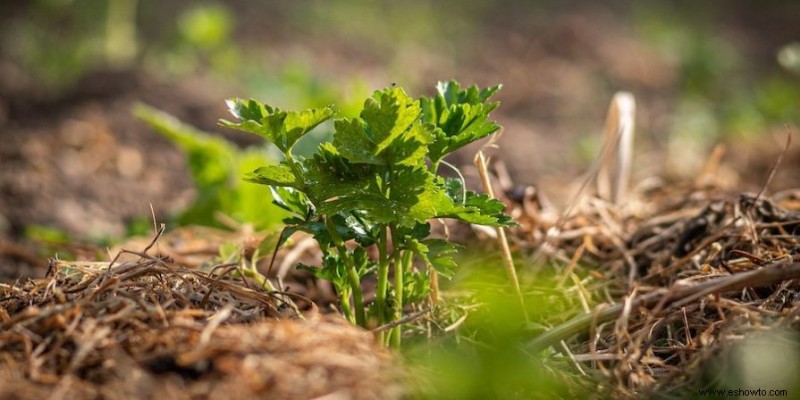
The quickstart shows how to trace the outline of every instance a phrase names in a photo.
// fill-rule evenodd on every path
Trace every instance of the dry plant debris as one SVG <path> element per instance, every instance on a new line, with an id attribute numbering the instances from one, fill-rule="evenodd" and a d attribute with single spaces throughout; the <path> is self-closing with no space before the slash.
<path id="1" fill-rule="evenodd" d="M 575 205 L 570 214 L 562 216 L 540 199 L 531 187 L 512 210 L 522 225 L 513 238 L 518 248 L 531 250 L 535 263 L 550 266 L 566 292 L 577 293 L 584 312 L 565 309 L 561 318 L 551 315 L 551 325 L 536 335 L 529 343 L 529 350 L 552 349 L 553 356 L 570 359 L 581 372 L 588 368 L 611 380 L 613 396 L 627 398 L 651 395 L 655 392 L 684 385 L 702 373 L 704 364 L 719 348 L 721 342 L 741 340 L 741 334 L 778 327 L 797 330 L 800 326 L 800 261 L 798 239 L 800 228 L 800 191 L 790 190 L 770 196 L 727 192 L 715 188 L 713 183 L 704 187 L 667 183 L 639 189 L 630 195 L 628 203 L 617 205 L 589 196 Z"/>
<path id="2" fill-rule="evenodd" d="M 17 286 L 0 284 L 0 399 L 71 398 L 267 398 L 295 398 L 378 399 L 398 397 L 397 376 L 390 353 L 374 343 L 371 333 L 353 327 L 342 319 L 311 312 L 304 316 L 297 313 L 284 294 L 265 291 L 229 277 L 180 267 L 169 260 L 141 253 L 140 258 L 111 265 L 107 262 L 71 262 L 53 261 L 48 279 L 31 281 Z"/>

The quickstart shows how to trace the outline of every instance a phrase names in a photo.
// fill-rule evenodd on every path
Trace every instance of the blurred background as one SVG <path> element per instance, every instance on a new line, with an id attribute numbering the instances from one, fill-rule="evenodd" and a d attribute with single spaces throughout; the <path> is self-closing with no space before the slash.
<path id="1" fill-rule="evenodd" d="M 100 240 L 148 229 L 151 203 L 159 219 L 177 215 L 207 199 L 207 210 L 241 206 L 208 199 L 227 187 L 201 181 L 210 174 L 207 164 L 192 158 L 191 145 L 156 130 L 131 113 L 135 104 L 143 103 L 168 112 L 191 126 L 216 135 L 202 138 L 235 160 L 243 147 L 262 146 L 261 140 L 217 127 L 217 119 L 227 117 L 224 98 L 249 96 L 286 109 L 338 104 L 343 115 L 356 115 L 365 96 L 395 82 L 415 96 L 432 93 L 438 80 L 456 79 L 463 84 L 503 85 L 495 118 L 506 128 L 493 157 L 504 161 L 517 185 L 535 185 L 558 200 L 569 182 L 578 182 L 600 148 L 604 116 L 614 91 L 631 91 L 638 99 L 635 181 L 650 177 L 689 178 L 699 171 L 715 143 L 728 143 L 726 161 L 738 174 L 731 185 L 763 182 L 783 143 L 788 128 L 800 119 L 800 3 L 792 0 L 752 1 L 737 0 L 695 1 L 484 1 L 293 1 L 28 0 L 0 2 L 0 235 L 58 240 L 66 236 Z M 797 185 L 798 157 L 790 157 L 775 179 L 777 188 Z M 454 163 L 471 165 L 467 153 Z M 198 212 L 185 223 L 204 222 Z M 268 202 L 255 192 L 250 200 Z M 263 158 L 271 157 L 269 149 L 261 149 Z"/>

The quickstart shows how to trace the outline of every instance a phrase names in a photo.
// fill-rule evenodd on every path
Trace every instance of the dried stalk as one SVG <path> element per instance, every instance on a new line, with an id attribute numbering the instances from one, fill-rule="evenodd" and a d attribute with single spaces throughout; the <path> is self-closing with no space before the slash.
<path id="1" fill-rule="evenodd" d="M 505 269 L 523 311 L 526 321 L 529 320 L 523 297 L 521 293 L 519 282 L 505 232 L 503 227 L 499 226 L 495 228 L 498 243 L 501 249 L 501 253 Z M 492 186 L 489 177 L 485 159 L 482 151 L 479 151 L 474 158 L 474 162 L 479 172 L 484 190 L 490 198 L 495 198 Z"/>
<path id="2" fill-rule="evenodd" d="M 639 296 L 630 302 L 632 307 L 655 307 L 654 315 L 685 306 L 710 294 L 719 294 L 749 287 L 757 287 L 781 282 L 787 280 L 800 278 L 800 262 L 792 262 L 778 261 L 770 264 L 762 268 L 751 271 L 709 280 L 701 283 L 688 286 L 680 281 L 675 283 L 669 289 L 662 289 Z M 526 348 L 530 351 L 539 351 L 554 345 L 575 335 L 587 331 L 591 326 L 611 321 L 620 316 L 625 307 L 625 302 L 606 306 L 600 306 L 597 311 L 580 315 L 540 335 L 527 343 Z"/>
<path id="3" fill-rule="evenodd" d="M 631 174 L 634 130 L 635 124 L 635 100 L 632 94 L 625 92 L 617 92 L 613 98 L 609 108 L 606 121 L 604 138 L 606 151 L 601 155 L 602 159 L 598 173 L 597 181 L 598 195 L 602 198 L 618 205 L 623 203 L 627 194 Z"/>

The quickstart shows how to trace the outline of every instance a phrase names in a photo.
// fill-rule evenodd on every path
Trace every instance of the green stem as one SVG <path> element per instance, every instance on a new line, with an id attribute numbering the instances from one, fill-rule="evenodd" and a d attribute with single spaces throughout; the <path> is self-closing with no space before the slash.
<path id="1" fill-rule="evenodd" d="M 353 294 L 353 299 L 355 311 L 355 317 L 357 325 L 364 327 L 366 326 L 366 315 L 363 300 L 363 296 L 360 279 L 355 266 L 352 261 L 341 237 L 336 230 L 330 217 L 325 217 L 325 224 L 337 250 L 341 259 L 346 265 L 348 278 Z"/>
<path id="2" fill-rule="evenodd" d="M 339 294 L 340 308 L 341 306 L 342 311 L 346 318 L 350 323 L 355 324 L 356 322 L 354 314 L 352 309 L 350 305 L 350 291 L 345 289 L 346 290 L 338 290 Z"/>
<path id="3" fill-rule="evenodd" d="M 403 277 L 406 270 L 410 269 L 413 253 L 407 250 L 402 252 L 402 257 L 399 252 L 396 258 L 395 271 L 395 291 L 394 320 L 399 321 L 403 316 L 403 301 L 404 281 Z M 401 324 L 394 328 L 392 339 L 393 346 L 398 349 L 400 348 L 402 333 L 402 324 Z"/>
<path id="4" fill-rule="evenodd" d="M 378 313 L 378 325 L 386 324 L 386 298 L 388 287 L 389 258 L 387 250 L 388 240 L 386 227 L 381 227 L 377 244 L 379 253 L 378 276 L 376 291 L 376 302 Z M 379 341 L 382 341 L 383 337 L 383 332 L 381 332 L 379 336 Z"/>
<path id="5" fill-rule="evenodd" d="M 431 172 L 434 174 L 436 174 L 438 170 L 441 159 L 434 161 L 431 164 L 430 172 Z"/>
<path id="6" fill-rule="evenodd" d="M 267 278 L 255 269 L 255 267 L 249 268 L 251 267 L 242 267 L 241 270 L 243 275 L 250 278 L 255 280 L 262 288 L 271 291 L 275 291 L 275 288 Z"/>

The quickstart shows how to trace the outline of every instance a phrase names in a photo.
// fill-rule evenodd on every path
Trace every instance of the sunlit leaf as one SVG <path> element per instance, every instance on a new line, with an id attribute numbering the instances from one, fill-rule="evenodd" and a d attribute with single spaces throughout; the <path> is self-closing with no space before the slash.
<path id="1" fill-rule="evenodd" d="M 271 142 L 283 152 L 289 152 L 296 142 L 304 135 L 320 124 L 331 118 L 335 113 L 332 107 L 287 112 L 262 104 L 255 100 L 232 99 L 227 101 L 230 113 L 240 121 L 235 122 L 220 120 L 221 125 L 231 128 L 259 135 Z"/>

